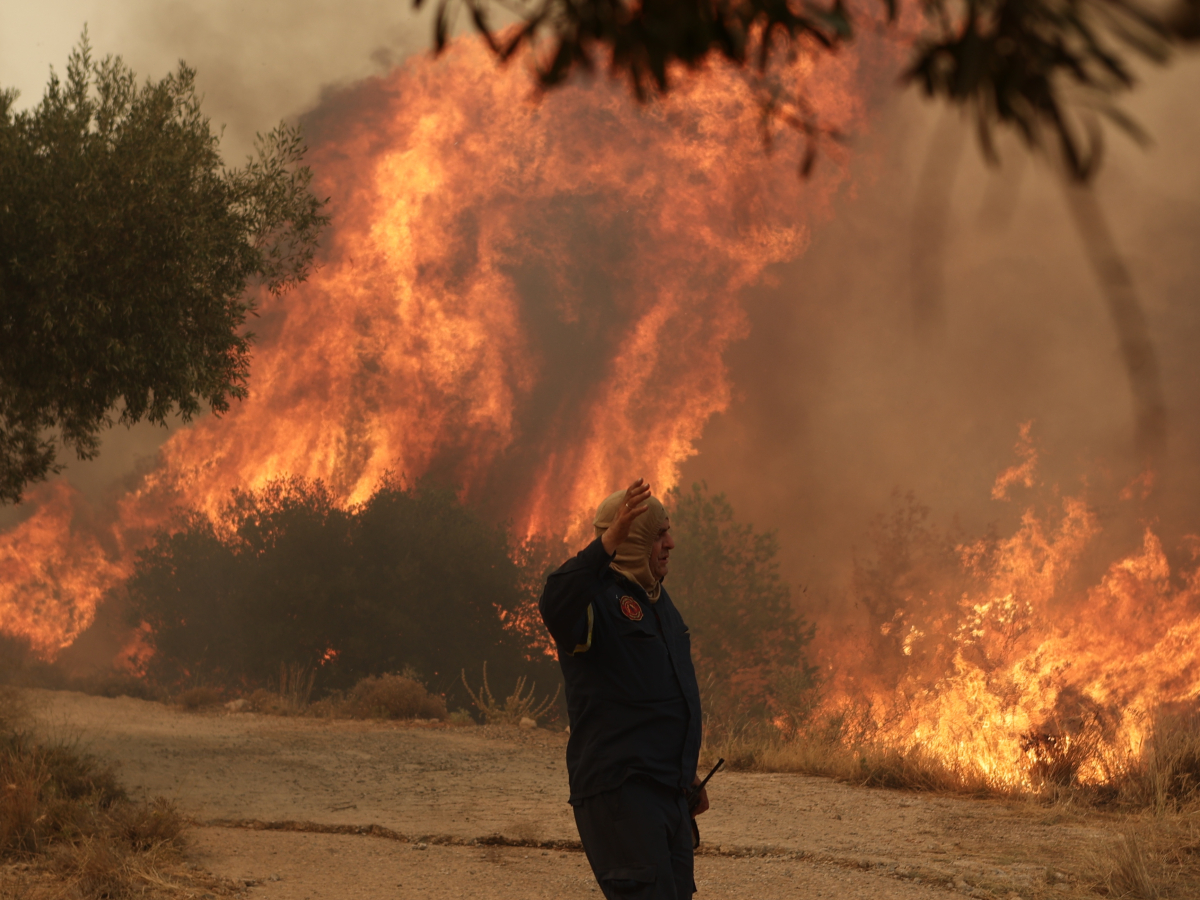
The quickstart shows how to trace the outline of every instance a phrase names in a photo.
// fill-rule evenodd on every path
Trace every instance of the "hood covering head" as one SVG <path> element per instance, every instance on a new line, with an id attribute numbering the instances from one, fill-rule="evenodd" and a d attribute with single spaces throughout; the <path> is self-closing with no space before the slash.
<path id="1" fill-rule="evenodd" d="M 661 593 L 661 582 L 652 575 L 650 567 L 650 553 L 660 531 L 667 525 L 668 516 L 661 502 L 652 496 L 644 502 L 650 508 L 634 520 L 628 538 L 617 548 L 611 568 L 643 588 L 651 602 L 656 602 Z M 603 501 L 597 511 L 594 523 L 597 537 L 601 536 L 616 519 L 625 496 L 624 490 L 612 494 Z"/>

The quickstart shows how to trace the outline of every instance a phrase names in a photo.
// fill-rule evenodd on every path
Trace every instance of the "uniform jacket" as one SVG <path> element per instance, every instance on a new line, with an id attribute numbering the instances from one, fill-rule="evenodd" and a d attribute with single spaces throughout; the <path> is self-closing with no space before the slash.
<path id="1" fill-rule="evenodd" d="M 541 615 L 555 642 L 564 679 L 571 731 L 566 755 L 572 803 L 620 786 L 631 775 L 647 776 L 671 788 L 687 789 L 695 776 L 701 737 L 701 711 L 698 687 L 691 658 L 689 630 L 664 588 L 657 603 L 651 605 L 642 589 L 608 567 L 612 560 L 599 538 L 549 576 L 540 604 Z"/>

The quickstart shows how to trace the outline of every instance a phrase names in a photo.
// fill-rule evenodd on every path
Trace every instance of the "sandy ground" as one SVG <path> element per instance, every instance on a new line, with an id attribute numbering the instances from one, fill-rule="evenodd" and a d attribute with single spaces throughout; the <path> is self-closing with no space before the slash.
<path id="1" fill-rule="evenodd" d="M 170 797 L 199 824 L 190 834 L 193 861 L 220 876 L 242 880 L 263 900 L 324 900 L 328 898 L 598 898 L 566 801 L 565 735 L 539 730 L 277 718 L 244 713 L 196 714 L 130 698 L 106 699 L 65 692 L 32 691 L 30 695 L 44 730 L 116 763 L 131 794 Z M 1112 837 L 1103 820 L 1037 806 L 857 788 L 806 776 L 721 772 L 710 787 L 712 810 L 699 819 L 705 843 L 697 860 L 698 898 L 926 898 L 953 894 L 1008 898 L 1075 895 L 1083 891 L 1080 864 Z"/>

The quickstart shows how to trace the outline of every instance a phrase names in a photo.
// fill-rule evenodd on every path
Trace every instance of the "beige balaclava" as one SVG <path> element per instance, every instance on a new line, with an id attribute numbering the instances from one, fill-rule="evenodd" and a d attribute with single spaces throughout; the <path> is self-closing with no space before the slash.
<path id="1" fill-rule="evenodd" d="M 652 575 L 650 567 L 650 555 L 652 547 L 662 528 L 666 526 L 668 519 L 667 513 L 659 500 L 652 496 L 644 502 L 650 507 L 634 520 L 628 538 L 617 548 L 611 568 L 642 587 L 652 603 L 658 600 L 661 590 L 661 582 Z M 616 519 L 625 496 L 625 490 L 609 495 L 598 508 L 594 522 L 597 537 L 601 536 Z"/>

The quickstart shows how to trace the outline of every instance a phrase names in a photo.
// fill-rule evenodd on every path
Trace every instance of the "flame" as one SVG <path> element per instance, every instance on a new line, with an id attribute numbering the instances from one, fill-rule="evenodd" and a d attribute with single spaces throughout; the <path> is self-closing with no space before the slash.
<path id="1" fill-rule="evenodd" d="M 0 537 L 0 630 L 27 636 L 41 654 L 51 657 L 91 622 L 96 605 L 131 570 L 133 553 L 182 506 L 215 513 L 234 488 L 257 488 L 284 474 L 323 480 L 344 503 L 361 502 L 390 471 L 408 480 L 430 475 L 460 486 L 463 499 L 513 523 L 519 535 L 579 533 L 599 497 L 641 475 L 661 492 L 671 487 L 707 420 L 730 403 L 723 351 L 748 328 L 737 295 L 769 265 L 799 256 L 845 178 L 844 168 L 826 159 L 809 182 L 796 177 L 797 137 L 783 130 L 772 154 L 764 153 L 758 110 L 745 73 L 722 65 L 680 79 L 672 97 L 639 108 L 620 85 L 602 79 L 537 96 L 520 64 L 500 69 L 476 41 L 460 41 L 438 60 L 423 58 L 328 98 L 308 120 L 317 192 L 331 197 L 334 223 L 319 271 L 298 292 L 262 301 L 249 398 L 222 418 L 208 417 L 169 438 L 153 471 L 97 520 L 61 480 L 34 495 L 35 515 Z M 824 124 L 846 133 L 862 116 L 861 74 L 856 54 L 844 52 L 821 60 L 801 54 L 784 79 L 803 88 Z"/>
<path id="2" fill-rule="evenodd" d="M 885 744 L 929 754 L 956 771 L 973 773 L 997 787 L 1030 787 L 1048 766 L 1078 757 L 1071 781 L 1102 784 L 1138 755 L 1157 708 L 1200 699 L 1200 543 L 1191 537 L 1191 560 L 1174 573 L 1157 534 L 1147 525 L 1138 549 L 1110 564 L 1094 585 L 1077 586 L 1085 555 L 1102 544 L 1103 528 L 1083 496 L 1063 498 L 1055 509 L 1027 508 L 1012 535 L 959 544 L 960 571 L 969 586 L 958 598 L 950 594 L 951 577 L 906 597 L 903 607 L 877 629 L 883 642 L 858 632 L 851 644 L 831 644 L 823 650 L 834 684 L 828 702 L 830 711 L 866 701 L 878 738 Z M 1014 484 L 1037 489 L 1037 454 L 1026 422 L 1016 448 L 1020 462 L 999 475 L 992 498 L 1005 500 Z M 853 657 L 898 662 L 894 677 L 862 682 L 863 669 L 849 673 L 837 662 Z M 903 633 L 899 648 L 884 641 Z"/>
<path id="3" fill-rule="evenodd" d="M 104 549 L 100 535 L 82 518 L 81 494 L 62 479 L 35 489 L 27 500 L 34 508 L 32 515 L 0 539 L 0 631 L 28 638 L 34 650 L 51 656 L 91 623 L 95 609 L 106 589 L 126 574 L 127 562 L 116 559 Z"/>

